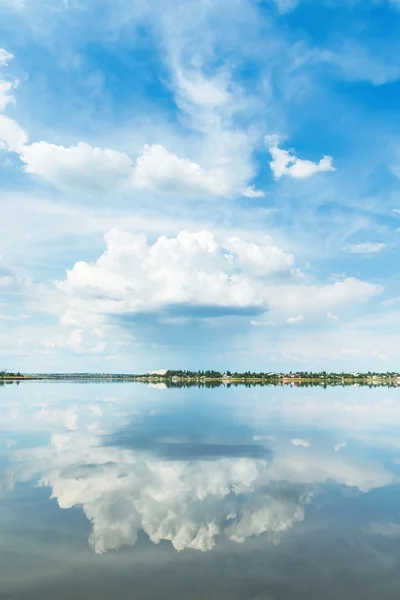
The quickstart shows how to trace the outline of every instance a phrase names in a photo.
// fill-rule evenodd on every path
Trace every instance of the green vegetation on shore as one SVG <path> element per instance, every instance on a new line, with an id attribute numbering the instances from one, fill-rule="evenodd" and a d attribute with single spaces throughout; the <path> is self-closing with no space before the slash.
<path id="1" fill-rule="evenodd" d="M 142 381 L 170 383 L 176 385 L 222 384 L 229 385 L 241 384 L 250 385 L 326 385 L 378 385 L 395 386 L 400 385 L 400 374 L 395 372 L 379 372 L 355 373 L 343 372 L 339 373 L 322 371 L 322 372 L 301 371 L 285 373 L 271 372 L 234 372 L 228 371 L 222 372 L 211 370 L 200 371 L 178 370 L 168 370 L 164 373 L 151 373 L 135 377 Z"/>
<path id="2" fill-rule="evenodd" d="M 221 385 L 296 385 L 300 386 L 313 385 L 333 386 L 338 385 L 366 385 L 373 386 L 377 385 L 394 386 L 400 385 L 400 374 L 396 372 L 370 372 L 365 373 L 333 372 L 321 372 L 299 371 L 295 373 L 259 372 L 239 372 L 207 370 L 192 371 L 188 370 L 165 370 L 155 371 L 144 374 L 117 374 L 95 373 L 52 373 L 30 374 L 13 373 L 3 370 L 0 374 L 0 382 L 5 382 L 27 380 L 37 380 L 116 381 L 135 381 L 151 383 L 163 383 L 168 387 L 182 387 L 192 385 L 203 385 L 210 387 Z"/>

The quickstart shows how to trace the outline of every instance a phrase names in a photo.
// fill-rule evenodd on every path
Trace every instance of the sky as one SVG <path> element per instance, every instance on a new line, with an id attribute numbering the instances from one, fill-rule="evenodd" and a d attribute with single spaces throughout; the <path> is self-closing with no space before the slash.
<path id="1" fill-rule="evenodd" d="M 400 227 L 400 122 L 398 116 L 400 93 L 400 1 L 394 0 L 50 0 L 0 0 L 0 353 L 0 368 L 28 372 L 139 372 L 161 368 L 256 370 L 399 370 L 400 285 L 397 267 Z"/>

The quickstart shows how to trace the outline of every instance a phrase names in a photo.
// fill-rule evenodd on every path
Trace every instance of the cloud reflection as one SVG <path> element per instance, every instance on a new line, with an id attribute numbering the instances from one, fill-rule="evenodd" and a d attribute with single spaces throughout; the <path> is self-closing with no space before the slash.
<path id="1" fill-rule="evenodd" d="M 102 446 L 98 437 L 71 432 L 53 436 L 49 445 L 33 450 L 19 452 L 19 459 L 24 463 L 31 461 L 42 485 L 51 487 L 53 496 L 63 510 L 80 505 L 92 525 L 92 531 L 89 541 L 95 552 L 100 554 L 126 545 L 135 546 L 140 529 L 156 544 L 167 539 L 177 551 L 189 548 L 204 551 L 212 550 L 219 536 L 240 544 L 252 536 L 264 534 L 271 543 L 278 543 L 282 534 L 304 519 L 306 506 L 311 501 L 314 489 L 323 482 L 332 481 L 366 492 L 375 487 L 386 485 L 393 481 L 393 475 L 377 464 L 358 464 L 349 460 L 345 461 L 331 448 L 330 455 L 292 446 L 289 440 L 277 448 L 275 456 L 266 458 L 222 457 L 211 460 L 173 460 L 145 452 L 113 446 Z"/>
<path id="2" fill-rule="evenodd" d="M 209 551 L 221 540 L 238 543 L 262 534 L 267 542 L 276 543 L 296 525 L 306 518 L 307 506 L 327 483 L 356 488 L 362 494 L 397 481 L 397 476 L 383 464 L 351 450 L 336 431 L 319 437 L 303 424 L 304 414 L 294 436 L 293 422 L 296 418 L 298 405 L 291 411 L 289 401 L 279 428 L 272 425 L 270 419 L 257 419 L 258 431 L 234 416 L 224 404 L 207 405 L 207 397 L 201 395 L 197 406 L 187 401 L 177 405 L 174 395 L 172 406 L 149 404 L 148 400 L 132 403 L 97 399 L 95 403 L 76 403 L 74 411 L 53 399 L 51 406 L 40 405 L 41 421 L 58 432 L 60 424 L 64 424 L 64 432 L 50 434 L 49 443 L 30 449 L 9 448 L 14 464 L 15 481 L 33 481 L 50 488 L 61 509 L 82 508 L 92 527 L 89 543 L 97 554 L 136 544 L 139 532 L 143 531 L 154 544 L 168 540 L 177 551 L 188 549 Z M 156 398 L 169 398 L 157 390 L 150 390 Z M 255 412 L 259 414 L 259 404 L 255 402 Z M 80 416 L 71 421 L 71 414 Z"/>
<path id="3" fill-rule="evenodd" d="M 215 460 L 163 460 L 146 453 L 112 447 L 96 446 L 97 439 L 70 434 L 54 436 L 49 446 L 34 450 L 36 469 L 41 473 L 40 484 L 52 487 L 52 495 L 63 510 L 81 505 L 93 527 L 89 543 L 97 554 L 126 545 L 135 546 L 139 530 L 143 530 L 154 544 L 168 539 L 177 551 L 189 548 L 205 551 L 213 549 L 218 535 L 239 543 L 251 536 L 266 533 L 272 542 L 278 541 L 280 535 L 304 518 L 304 504 L 308 501 L 309 492 L 302 484 L 289 486 L 284 482 L 271 482 L 268 474 L 269 462 L 265 459 L 237 458 L 222 458 Z"/>

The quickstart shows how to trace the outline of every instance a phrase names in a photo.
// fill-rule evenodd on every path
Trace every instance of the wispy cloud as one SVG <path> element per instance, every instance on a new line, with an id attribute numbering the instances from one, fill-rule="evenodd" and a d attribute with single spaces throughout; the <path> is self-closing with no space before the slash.
<path id="1" fill-rule="evenodd" d="M 391 538 L 400 538 L 400 524 L 391 522 L 376 522 L 371 524 L 365 529 L 370 533 L 381 536 Z"/>
<path id="2" fill-rule="evenodd" d="M 339 321 L 339 317 L 331 312 L 329 310 L 327 313 L 327 317 L 330 321 L 334 321 L 335 322 Z"/>
<path id="3" fill-rule="evenodd" d="M 368 81 L 374 85 L 378 86 L 400 79 L 400 68 L 390 55 L 381 57 L 371 52 L 364 46 L 354 42 L 344 41 L 339 48 L 323 50 L 319 52 L 318 59 L 335 67 L 342 76 L 347 79 L 353 81 Z"/>
<path id="4" fill-rule="evenodd" d="M 295 324 L 303 322 L 305 319 L 303 315 L 299 315 L 297 316 L 292 316 L 287 318 L 286 321 L 289 324 Z"/>
<path id="5" fill-rule="evenodd" d="M 358 243 L 352 244 L 347 244 L 344 248 L 346 251 L 352 254 L 366 254 L 366 255 L 379 253 L 386 248 L 387 244 L 382 242 L 362 242 Z"/>
<path id="6" fill-rule="evenodd" d="M 14 89 L 18 86 L 18 82 L 3 78 L 2 71 L 2 67 L 7 67 L 9 63 L 14 57 L 13 55 L 3 48 L 0 48 L 0 112 L 4 112 L 8 106 L 15 103 L 15 97 L 13 93 Z"/>
<path id="7" fill-rule="evenodd" d="M 3 48 L 0 48 L 0 67 L 7 66 L 8 66 L 9 62 L 15 57 L 13 55 Z"/>
<path id="8" fill-rule="evenodd" d="M 307 448 L 311 446 L 311 443 L 308 441 L 303 439 L 297 438 L 291 440 L 292 445 L 299 447 L 302 447 Z"/>
<path id="9" fill-rule="evenodd" d="M 254 185 L 250 185 L 246 189 L 242 191 L 242 195 L 249 198 L 261 198 L 265 197 L 265 192 L 261 191 L 263 190 L 256 189 Z"/>
<path id="10" fill-rule="evenodd" d="M 284 14 L 293 10 L 298 6 L 299 0 L 274 0 L 275 3 L 280 13 Z"/>
<path id="11" fill-rule="evenodd" d="M 337 452 L 338 452 L 347 447 L 347 441 L 342 441 L 344 442 L 338 442 L 338 443 L 334 445 L 334 451 Z"/>
<path id="12" fill-rule="evenodd" d="M 386 307 L 390 307 L 400 303 L 400 296 L 395 296 L 397 297 L 390 298 L 382 301 L 381 304 Z"/>

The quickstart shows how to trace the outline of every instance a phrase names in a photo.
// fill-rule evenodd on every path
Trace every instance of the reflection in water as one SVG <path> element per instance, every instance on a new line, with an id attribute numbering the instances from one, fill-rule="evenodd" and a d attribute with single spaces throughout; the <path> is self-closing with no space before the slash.
<path id="1" fill-rule="evenodd" d="M 13 456 L 25 477 L 32 478 L 36 472 L 40 486 L 49 486 L 61 509 L 81 506 L 92 525 L 90 544 L 97 554 L 126 545 L 134 546 L 141 529 L 153 543 L 168 539 L 176 550 L 190 548 L 204 551 L 213 549 L 218 536 L 240 543 L 254 535 L 267 534 L 268 540 L 276 543 L 282 534 L 305 517 L 305 504 L 310 503 L 317 486 L 330 481 L 367 492 L 374 488 L 387 485 L 397 480 L 395 475 L 376 462 L 344 455 L 345 442 L 327 445 L 319 441 L 316 445 L 307 439 L 257 435 L 250 429 L 237 426 L 227 410 L 221 416 L 216 409 L 213 414 L 200 409 L 195 418 L 183 419 L 186 407 L 180 407 L 172 420 L 168 414 L 155 412 L 137 414 L 132 422 L 111 436 L 101 429 L 109 415 L 103 415 L 103 409 L 89 404 L 90 413 L 97 418 L 98 434 L 92 433 L 93 424 L 78 430 L 78 414 L 70 409 L 40 408 L 38 415 L 45 421 L 62 423 L 71 432 L 52 435 L 50 443 L 34 449 L 16 451 Z M 236 441 L 227 437 L 231 431 L 235 431 Z M 246 435 L 248 444 L 240 443 Z"/>
<path id="2" fill-rule="evenodd" d="M 315 531 L 320 545 L 331 528 L 338 535 L 342 522 L 347 520 L 375 544 L 400 539 L 400 515 L 394 507 L 386 517 L 376 499 L 386 494 L 395 497 L 399 472 L 400 446 L 395 431 L 400 421 L 400 410 L 384 389 L 371 391 L 351 390 L 346 396 L 318 396 L 326 391 L 279 390 L 284 396 L 249 396 L 248 390 L 175 390 L 138 386 L 95 386 L 22 384 L 7 398 L 0 397 L 0 415 L 3 427 L 0 437 L 0 497 L 8 508 L 7 519 L 11 523 L 22 494 L 40 497 L 45 511 L 50 493 L 57 510 L 54 520 L 68 514 L 73 523 L 83 514 L 90 529 L 80 526 L 92 554 L 114 556 L 113 550 L 134 548 L 134 556 L 143 557 L 147 542 L 180 551 L 191 549 L 213 554 L 218 551 L 228 557 L 258 541 L 257 553 L 276 552 L 284 544 Z M 386 511 L 389 496 L 381 504 Z"/>
<path id="3" fill-rule="evenodd" d="M 304 517 L 304 503 L 310 496 L 302 484 L 288 486 L 285 482 L 271 481 L 268 471 L 269 464 L 266 459 L 230 458 L 191 461 L 159 460 L 147 454 L 115 448 L 106 448 L 96 445 L 97 440 L 67 435 L 53 436 L 50 446 L 29 453 L 41 475 L 40 483 L 51 487 L 60 507 L 66 509 L 81 504 L 94 529 L 89 542 L 97 554 L 126 544 L 135 545 L 139 529 L 143 530 L 155 544 L 168 539 L 176 550 L 191 548 L 205 551 L 213 548 L 217 535 L 223 535 L 236 542 L 242 542 L 250 536 L 268 532 L 270 539 L 276 541 L 280 534 Z M 28 458 L 22 452 L 21 459 Z"/>

